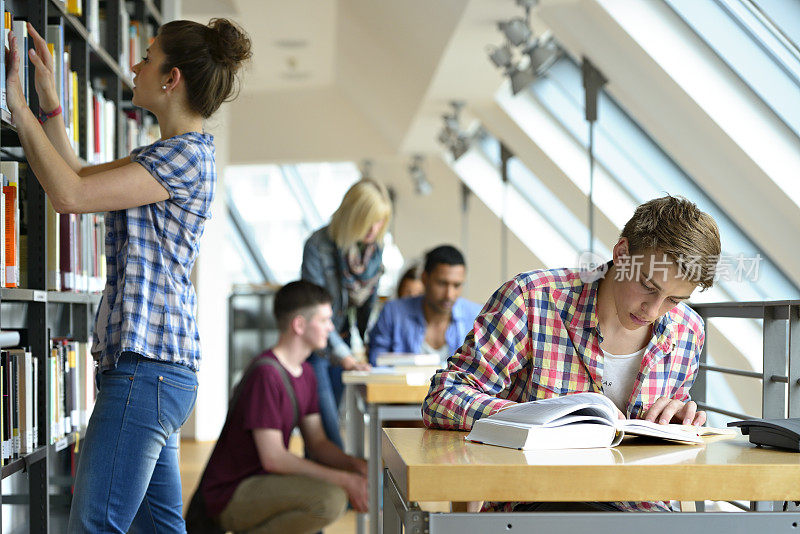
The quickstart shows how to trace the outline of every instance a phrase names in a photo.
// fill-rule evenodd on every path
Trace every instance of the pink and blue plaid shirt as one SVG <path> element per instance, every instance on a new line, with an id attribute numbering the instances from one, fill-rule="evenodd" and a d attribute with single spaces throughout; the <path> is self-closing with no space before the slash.
<path id="1" fill-rule="evenodd" d="M 435 375 L 422 409 L 423 420 L 428 427 L 469 430 L 477 419 L 495 412 L 510 402 L 523 402 L 588 391 L 602 392 L 603 356 L 597 313 L 597 292 L 599 281 L 585 283 L 576 269 L 536 270 L 518 275 L 496 291 L 484 306 L 463 344 L 448 361 L 448 366 Z M 702 319 L 682 302 L 656 321 L 626 408 L 628 418 L 639 418 L 658 398 L 664 396 L 686 402 L 697 371 L 705 334 Z M 666 503 L 614 503 L 620 510 L 641 511 L 668 510 Z M 514 503 L 492 503 L 485 508 L 497 510 L 512 510 Z"/>

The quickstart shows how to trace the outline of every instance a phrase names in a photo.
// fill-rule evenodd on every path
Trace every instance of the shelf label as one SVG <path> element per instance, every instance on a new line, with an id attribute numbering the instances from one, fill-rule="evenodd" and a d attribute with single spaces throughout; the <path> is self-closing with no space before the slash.
<path id="1" fill-rule="evenodd" d="M 60 438 L 54 445 L 56 453 L 66 448 L 69 444 L 67 437 Z"/>
<path id="2" fill-rule="evenodd" d="M 38 302 L 47 302 L 46 291 L 38 290 L 33 290 L 33 301 Z"/>

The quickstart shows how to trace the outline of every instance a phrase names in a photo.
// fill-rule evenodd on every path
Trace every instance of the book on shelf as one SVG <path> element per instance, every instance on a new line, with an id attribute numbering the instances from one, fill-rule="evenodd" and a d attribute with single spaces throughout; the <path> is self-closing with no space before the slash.
<path id="1" fill-rule="evenodd" d="M 599 393 L 586 392 L 511 405 L 496 413 L 476 421 L 466 439 L 472 441 L 487 444 L 526 450 L 541 449 L 610 447 L 617 446 L 625 435 L 630 435 L 681 443 L 702 443 L 701 428 L 689 425 L 663 425 L 639 419 L 617 419 L 618 410 L 609 398 Z"/>
<path id="2" fill-rule="evenodd" d="M 94 405 L 95 395 L 95 366 L 86 344 L 65 338 L 53 338 L 51 342 L 50 356 L 48 362 L 51 384 L 49 402 L 50 410 L 50 419 L 48 423 L 51 431 L 51 444 L 72 432 L 80 430 L 87 424 Z"/>
<path id="3" fill-rule="evenodd" d="M 11 288 L 18 287 L 20 280 L 19 242 L 20 228 L 20 220 L 19 177 L 19 166 L 17 162 L 3 161 L 0 165 L 0 173 L 4 179 L 2 189 L 4 197 L 4 226 L 5 278 L 4 287 Z"/>
<path id="4" fill-rule="evenodd" d="M 0 54 L 0 109 L 8 111 L 6 88 L 6 69 L 5 60 L 6 62 L 5 54 Z M 2 41 L 4 46 L 3 50 L 5 50 L 8 46 L 7 30 L 5 28 L 5 0 L 0 0 L 0 12 L 4 17 L 2 31 Z"/>
<path id="5" fill-rule="evenodd" d="M 0 397 L 0 426 L 2 430 L 2 458 L 4 462 L 33 452 L 39 444 L 39 436 L 37 426 L 39 420 L 38 399 L 39 364 L 29 349 L 16 347 L 0 351 L 0 374 L 2 378 L 2 397 Z"/>
<path id="6" fill-rule="evenodd" d="M 47 289 L 57 291 L 62 289 L 61 281 L 60 260 L 60 215 L 55 210 L 49 197 L 46 199 L 46 231 Z"/>
<path id="7" fill-rule="evenodd" d="M 26 102 L 29 102 L 29 85 L 28 80 L 29 72 L 28 43 L 27 24 L 25 20 L 14 18 L 12 13 L 12 24 L 11 28 L 16 38 L 18 48 L 20 52 L 18 56 L 19 78 L 22 85 L 24 95 Z"/>
<path id="8" fill-rule="evenodd" d="M 83 4 L 82 0 L 67 0 L 66 5 L 67 13 L 81 17 L 83 13 Z"/>
<path id="9" fill-rule="evenodd" d="M 11 367 L 11 361 L 7 351 L 0 352 L 0 365 L 2 368 L 2 397 L 3 429 L 2 456 L 6 462 L 14 457 L 13 442 L 13 416 L 12 416 L 14 401 L 12 383 L 13 373 Z"/>
<path id="10" fill-rule="evenodd" d="M 16 404 L 19 422 L 19 441 L 18 445 L 20 454 L 27 454 L 33 451 L 34 447 L 33 433 L 34 423 L 34 391 L 36 387 L 33 374 L 33 359 L 30 351 L 23 349 L 8 349 L 12 356 L 18 384 L 18 399 Z"/>
<path id="11" fill-rule="evenodd" d="M 441 359 L 439 355 L 434 353 L 430 354 L 398 353 L 389 352 L 376 355 L 376 366 L 437 366 L 441 364 Z"/>

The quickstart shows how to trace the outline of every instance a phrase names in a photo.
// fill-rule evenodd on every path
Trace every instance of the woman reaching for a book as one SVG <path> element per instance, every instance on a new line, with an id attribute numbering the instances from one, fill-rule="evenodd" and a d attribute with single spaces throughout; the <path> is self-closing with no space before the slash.
<path id="1" fill-rule="evenodd" d="M 78 464 L 68 532 L 185 532 L 178 461 L 178 431 L 192 410 L 196 397 L 200 346 L 194 314 L 195 294 L 189 278 L 197 253 L 204 222 L 208 218 L 216 180 L 213 137 L 203 132 L 203 121 L 235 92 L 235 76 L 242 62 L 250 57 L 250 40 L 240 28 L 226 19 L 213 19 L 208 26 L 189 21 L 173 21 L 162 26 L 141 62 L 134 66 L 133 104 L 154 113 L 163 136 L 151 145 L 136 149 L 129 156 L 100 165 L 84 166 L 73 151 L 66 133 L 54 75 L 54 61 L 44 40 L 29 23 L 27 27 L 34 48 L 26 52 L 35 70 L 35 84 L 40 106 L 38 120 L 25 101 L 19 77 L 17 39 L 11 34 L 7 60 L 7 102 L 29 165 L 58 213 L 106 212 L 107 279 L 96 319 L 92 352 L 98 363 L 96 383 L 99 391 Z"/>

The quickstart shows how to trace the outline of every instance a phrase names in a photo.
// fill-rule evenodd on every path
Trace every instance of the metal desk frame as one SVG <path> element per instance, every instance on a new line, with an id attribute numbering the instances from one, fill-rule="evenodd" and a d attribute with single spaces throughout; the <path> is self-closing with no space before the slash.
<path id="1" fill-rule="evenodd" d="M 421 420 L 421 403 L 403 404 L 391 404 L 367 403 L 364 393 L 366 387 L 361 384 L 345 384 L 347 453 L 359 457 L 365 457 L 364 443 L 366 420 L 365 416 L 369 415 L 369 455 L 367 459 L 368 466 L 369 520 L 371 534 L 381 534 L 381 502 L 379 489 L 382 485 L 382 457 L 381 430 L 383 421 L 400 421 Z M 366 532 L 366 522 L 367 514 L 356 514 L 356 533 L 362 534 Z"/>
<path id="2" fill-rule="evenodd" d="M 724 532 L 728 534 L 750 534 L 754 532 L 785 533 L 797 533 L 800 526 L 800 512 L 769 512 L 773 502 L 759 503 L 758 511 L 745 513 L 715 512 L 682 513 L 580 512 L 553 513 L 547 512 L 479 513 L 438 513 L 422 511 L 415 503 L 407 503 L 396 484 L 389 470 L 385 469 L 383 480 L 383 499 L 384 503 L 383 534 L 401 534 L 404 527 L 407 534 L 460 534 L 478 532 L 482 534 L 518 532 L 557 532 L 561 534 L 618 534 L 622 532 L 646 532 L 650 534 L 707 534 L 711 532 Z"/>

